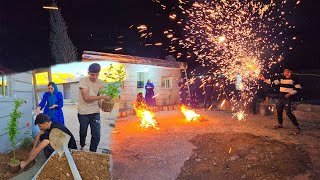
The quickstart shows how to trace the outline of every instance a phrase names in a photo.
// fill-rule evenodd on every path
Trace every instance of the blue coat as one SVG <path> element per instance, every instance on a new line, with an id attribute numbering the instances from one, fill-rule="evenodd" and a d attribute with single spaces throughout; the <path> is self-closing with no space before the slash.
<path id="1" fill-rule="evenodd" d="M 54 93 L 55 99 L 56 100 L 55 104 L 59 105 L 55 109 L 53 117 L 52 116 L 50 120 L 53 122 L 57 122 L 64 125 L 64 118 L 62 110 L 63 104 L 63 96 L 61 92 L 56 92 L 58 93 Z M 39 105 L 37 106 L 41 107 L 41 111 L 44 107 L 44 109 L 43 113 L 49 116 L 50 112 L 48 98 L 51 94 L 49 92 L 45 92 L 41 101 Z"/>

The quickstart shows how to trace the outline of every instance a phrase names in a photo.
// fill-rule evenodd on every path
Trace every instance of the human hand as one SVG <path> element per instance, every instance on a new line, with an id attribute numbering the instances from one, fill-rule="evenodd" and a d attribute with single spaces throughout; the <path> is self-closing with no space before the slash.
<path id="1" fill-rule="evenodd" d="M 287 98 L 288 98 L 292 95 L 289 93 L 288 93 L 284 96 Z"/>
<path id="2" fill-rule="evenodd" d="M 111 97 L 106 95 L 101 97 L 105 100 L 111 100 Z"/>
<path id="3" fill-rule="evenodd" d="M 259 74 L 259 79 L 263 81 L 265 80 L 265 77 L 261 74 Z"/>
<path id="4" fill-rule="evenodd" d="M 55 104 L 50 107 L 49 108 L 49 109 L 53 109 L 59 106 Z"/>
<path id="5" fill-rule="evenodd" d="M 37 107 L 36 111 L 36 115 L 39 115 L 40 113 L 40 109 L 42 108 L 38 107 Z"/>

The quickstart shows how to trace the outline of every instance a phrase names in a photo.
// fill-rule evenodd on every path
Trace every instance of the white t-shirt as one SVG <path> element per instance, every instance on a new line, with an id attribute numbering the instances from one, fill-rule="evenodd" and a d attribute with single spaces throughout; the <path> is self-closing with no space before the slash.
<path id="1" fill-rule="evenodd" d="M 100 112 L 100 108 L 98 104 L 98 101 L 88 102 L 84 101 L 83 96 L 82 98 L 81 88 L 89 89 L 88 90 L 89 96 L 97 96 L 99 91 L 99 90 L 103 88 L 103 81 L 99 79 L 96 80 L 96 82 L 92 82 L 89 78 L 90 77 L 88 77 L 80 79 L 79 84 L 78 103 L 78 113 L 82 115 L 92 114 L 94 113 L 98 113 Z"/>

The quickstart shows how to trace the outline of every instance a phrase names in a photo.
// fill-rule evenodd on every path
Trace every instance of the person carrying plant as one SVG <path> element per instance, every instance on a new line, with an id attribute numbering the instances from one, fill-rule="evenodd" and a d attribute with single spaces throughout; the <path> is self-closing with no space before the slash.
<path id="1" fill-rule="evenodd" d="M 76 141 L 75 141 L 74 137 L 68 128 L 61 124 L 56 122 L 51 122 L 49 116 L 41 113 L 41 114 L 37 115 L 36 119 L 35 120 L 35 125 L 38 125 L 40 130 L 41 130 L 38 134 L 34 141 L 33 148 L 29 154 L 27 160 L 23 161 L 21 161 L 20 165 L 21 169 L 23 169 L 31 162 L 36 158 L 39 153 L 43 150 L 47 160 L 50 156 L 54 151 L 55 150 L 51 147 L 49 138 L 50 132 L 52 129 L 56 128 L 62 131 L 70 136 L 70 141 L 69 139 L 68 147 L 72 149 L 77 149 Z"/>
<path id="2" fill-rule="evenodd" d="M 79 85 L 78 104 L 78 118 L 80 126 L 79 135 L 80 133 L 80 146 L 81 146 L 80 150 L 82 150 L 86 144 L 85 142 L 86 140 L 88 126 L 90 125 L 91 130 L 91 134 L 90 151 L 95 152 L 97 151 L 97 148 L 100 141 L 100 128 L 101 130 L 100 121 L 100 109 L 98 101 L 103 99 L 106 100 L 111 100 L 111 97 L 106 95 L 100 96 L 99 91 L 103 89 L 104 84 L 102 80 L 98 79 L 101 67 L 98 63 L 94 63 L 89 66 L 88 71 L 89 76 L 84 78 L 80 79 Z"/>

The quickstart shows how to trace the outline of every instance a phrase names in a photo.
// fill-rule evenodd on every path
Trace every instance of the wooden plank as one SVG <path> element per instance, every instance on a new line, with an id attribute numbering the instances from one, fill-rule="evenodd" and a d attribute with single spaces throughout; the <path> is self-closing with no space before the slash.
<path id="1" fill-rule="evenodd" d="M 37 92 L 47 92 L 48 90 L 48 88 L 37 88 Z"/>
<path id="2" fill-rule="evenodd" d="M 39 100 L 38 97 L 37 87 L 36 76 L 36 70 L 33 70 L 32 74 L 33 78 L 34 93 L 36 102 L 35 105 L 36 107 L 34 108 L 37 108 Z"/>

